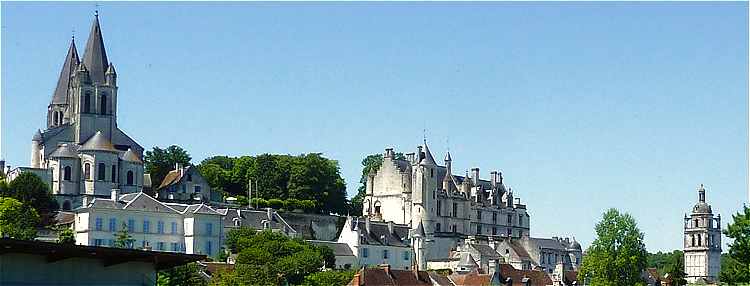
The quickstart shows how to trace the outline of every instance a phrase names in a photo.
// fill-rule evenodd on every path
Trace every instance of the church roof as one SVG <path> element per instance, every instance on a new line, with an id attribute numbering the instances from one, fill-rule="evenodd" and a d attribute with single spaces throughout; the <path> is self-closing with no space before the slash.
<path id="1" fill-rule="evenodd" d="M 69 49 L 67 54 L 61 71 L 59 77 L 52 99 L 51 104 L 68 104 L 68 91 L 70 84 L 70 79 L 76 68 L 79 63 L 79 59 L 76 48 L 74 39 L 71 41 Z"/>
<path id="2" fill-rule="evenodd" d="M 128 148 L 128 150 L 120 156 L 121 159 L 125 161 L 137 163 L 143 163 L 141 159 L 139 157 L 132 149 Z"/>
<path id="3" fill-rule="evenodd" d="M 51 158 L 78 158 L 78 156 L 77 147 L 71 144 L 66 143 L 61 145 L 53 151 L 50 155 Z"/>
<path id="4" fill-rule="evenodd" d="M 85 151 L 101 151 L 118 152 L 110 141 L 103 135 L 101 131 L 96 131 L 98 132 L 88 139 L 82 146 L 80 150 Z"/>
<path id="5" fill-rule="evenodd" d="M 92 81 L 95 82 L 104 83 L 105 79 L 105 73 L 109 65 L 106 53 L 99 21 L 98 14 L 95 17 L 86 46 L 83 58 L 83 63 L 89 71 L 89 75 Z"/>

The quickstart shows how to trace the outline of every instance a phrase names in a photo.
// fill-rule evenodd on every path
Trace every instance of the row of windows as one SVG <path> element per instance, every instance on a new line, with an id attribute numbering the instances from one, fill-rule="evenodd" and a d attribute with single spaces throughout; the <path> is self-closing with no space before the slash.
<path id="1" fill-rule="evenodd" d="M 108 231 L 114 232 L 119 231 L 116 218 L 109 218 L 108 223 Z M 98 216 L 95 220 L 95 231 L 104 231 L 104 219 Z M 156 234 L 166 234 L 165 224 L 163 221 L 157 221 L 156 230 Z M 143 233 L 151 233 L 151 220 L 144 220 L 141 229 Z M 127 223 L 124 224 L 123 227 L 127 227 L 128 232 L 135 232 L 135 219 L 128 219 Z M 204 226 L 205 234 L 209 236 L 213 235 L 213 223 L 206 223 Z M 169 234 L 175 234 L 179 231 L 177 222 L 171 222 L 169 226 Z"/>
<path id="2" fill-rule="evenodd" d="M 184 243 L 170 242 L 169 244 L 169 248 L 167 248 L 167 243 L 162 241 L 158 241 L 153 249 L 160 251 L 184 252 L 186 251 Z M 94 246 L 104 246 L 115 247 L 115 240 L 113 239 L 103 240 L 105 239 L 94 239 Z M 142 240 L 140 244 L 141 248 L 146 248 L 151 246 L 150 242 L 146 240 Z M 128 248 L 134 248 L 134 244 L 129 244 L 131 245 L 127 245 Z M 210 242 L 206 245 L 210 247 Z"/>
<path id="3" fill-rule="evenodd" d="M 102 181 L 106 181 L 106 165 L 103 163 L 99 163 L 97 171 L 97 180 Z M 72 181 L 72 168 L 69 166 L 65 166 L 63 169 L 63 181 Z M 85 180 L 92 180 L 91 171 L 91 163 L 85 163 L 83 168 L 84 176 Z M 117 175 L 117 166 L 112 164 L 110 178 L 112 182 L 119 182 L 119 179 Z M 133 171 L 128 171 L 126 175 L 126 185 L 133 185 L 135 177 Z"/>
<path id="4" fill-rule="evenodd" d="M 403 260 L 408 261 L 410 258 L 410 252 L 406 251 L 404 251 L 403 253 L 402 251 L 402 256 Z M 363 247 L 362 250 L 362 257 L 365 258 L 369 257 L 369 249 Z M 389 257 L 389 251 L 388 249 L 384 249 L 383 251 L 382 249 L 382 258 L 384 259 L 388 259 Z"/>
<path id="5" fill-rule="evenodd" d="M 90 92 L 85 92 L 83 100 L 82 113 L 91 113 L 91 96 Z M 101 93 L 100 96 L 100 100 L 99 113 L 102 114 L 110 114 L 110 112 L 108 112 L 107 103 L 107 94 L 105 93 Z"/>

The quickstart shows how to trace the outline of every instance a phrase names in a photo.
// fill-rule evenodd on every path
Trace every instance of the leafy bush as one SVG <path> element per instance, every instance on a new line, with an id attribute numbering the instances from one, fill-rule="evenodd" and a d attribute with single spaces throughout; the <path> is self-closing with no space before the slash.
<path id="1" fill-rule="evenodd" d="M 270 207 L 277 210 L 284 208 L 284 201 L 283 201 L 279 199 L 271 199 L 269 200 L 268 201 L 268 207 Z"/>

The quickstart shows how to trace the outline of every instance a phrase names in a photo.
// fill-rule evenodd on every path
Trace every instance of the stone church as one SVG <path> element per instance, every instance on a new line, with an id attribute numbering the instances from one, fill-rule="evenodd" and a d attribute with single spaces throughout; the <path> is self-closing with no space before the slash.
<path id="1" fill-rule="evenodd" d="M 425 260 L 445 258 L 468 236 L 490 236 L 520 238 L 529 236 L 530 218 L 525 206 L 504 183 L 502 173 L 495 171 L 490 172 L 490 180 L 481 179 L 479 168 L 472 169 L 471 175 L 460 176 L 453 174 L 451 153 L 446 153 L 443 165 L 438 165 L 425 141 L 424 146 L 419 146 L 416 152 L 405 154 L 405 158 L 396 158 L 396 153 L 390 148 L 385 150 L 383 162 L 379 169 L 369 173 L 366 184 L 366 193 L 363 203 L 363 215 L 377 221 L 389 221 L 398 224 L 406 224 L 415 230 L 420 223 L 431 243 L 426 249 Z"/>
<path id="2" fill-rule="evenodd" d="M 108 60 L 98 16 L 96 15 L 93 22 L 82 60 L 79 58 L 74 39 L 72 39 L 48 108 L 47 117 L 47 125 L 44 131 L 38 130 L 32 139 L 31 150 L 31 171 L 35 173 L 45 173 L 50 178 L 52 191 L 62 209 L 68 210 L 81 205 L 83 201 L 95 197 L 109 197 L 112 189 L 119 189 L 123 193 L 140 192 L 143 188 L 144 169 L 142 159 L 144 148 L 119 128 L 117 124 L 117 101 L 118 97 L 117 74 L 113 64 Z"/>
<path id="3" fill-rule="evenodd" d="M 721 219 L 720 214 L 713 215 L 711 206 L 706 202 L 705 191 L 703 184 L 698 187 L 698 201 L 694 206 L 690 215 L 685 214 L 684 221 L 684 263 L 687 283 L 710 282 L 717 282 L 721 266 Z"/>

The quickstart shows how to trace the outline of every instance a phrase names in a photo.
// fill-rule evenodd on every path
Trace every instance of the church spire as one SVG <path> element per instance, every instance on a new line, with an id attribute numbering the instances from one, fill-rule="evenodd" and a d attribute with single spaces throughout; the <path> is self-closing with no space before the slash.
<path id="1" fill-rule="evenodd" d="M 98 12 L 97 10 L 86 46 L 83 58 L 83 62 L 90 72 L 90 77 L 93 82 L 97 82 L 103 84 L 105 83 L 105 73 L 109 66 L 99 21 Z"/>
<path id="2" fill-rule="evenodd" d="M 74 37 L 71 41 L 58 81 L 52 99 L 51 104 L 68 104 L 68 91 L 70 83 L 70 78 L 79 64 L 79 59 L 76 48 L 75 43 Z"/>

